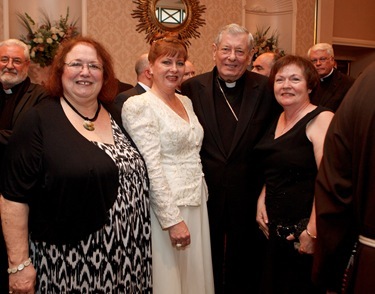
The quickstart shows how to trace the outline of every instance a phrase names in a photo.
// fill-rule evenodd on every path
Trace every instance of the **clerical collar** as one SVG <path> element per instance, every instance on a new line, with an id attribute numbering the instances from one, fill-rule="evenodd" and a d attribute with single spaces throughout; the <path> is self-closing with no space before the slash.
<path id="1" fill-rule="evenodd" d="M 333 67 L 331 71 L 328 75 L 327 75 L 319 79 L 322 81 L 322 82 L 333 73 L 334 69 Z"/>
<path id="2" fill-rule="evenodd" d="M 12 92 L 13 94 L 12 89 L 3 89 L 6 94 L 12 94 Z"/>
<path id="3" fill-rule="evenodd" d="M 227 82 L 223 80 L 219 75 L 218 78 L 222 81 L 224 81 L 227 88 L 233 88 L 236 86 L 236 82 L 238 81 L 231 82 Z"/>

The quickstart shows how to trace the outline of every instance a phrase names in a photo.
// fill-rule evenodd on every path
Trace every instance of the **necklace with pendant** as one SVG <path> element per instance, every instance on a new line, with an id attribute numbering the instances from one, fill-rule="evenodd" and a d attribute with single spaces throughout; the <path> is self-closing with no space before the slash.
<path id="1" fill-rule="evenodd" d="M 95 114 L 93 118 L 86 117 L 84 116 L 80 113 L 78 111 L 63 95 L 62 97 L 69 107 L 77 114 L 83 119 L 84 119 L 83 126 L 86 130 L 90 131 L 94 131 L 95 130 L 94 123 L 98 117 L 101 108 L 101 104 L 99 100 L 98 101 L 98 107 Z"/>

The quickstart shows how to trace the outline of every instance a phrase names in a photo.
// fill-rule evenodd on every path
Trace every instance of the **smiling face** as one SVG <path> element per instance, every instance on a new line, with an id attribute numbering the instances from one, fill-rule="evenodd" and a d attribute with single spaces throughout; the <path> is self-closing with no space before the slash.
<path id="1" fill-rule="evenodd" d="M 283 107 L 285 107 L 302 104 L 309 100 L 309 94 L 311 91 L 307 86 L 307 82 L 303 72 L 303 69 L 295 64 L 290 64 L 283 67 L 276 73 L 274 83 L 274 92 L 277 102 Z"/>
<path id="2" fill-rule="evenodd" d="M 166 93 L 173 93 L 179 84 L 180 84 L 185 71 L 185 62 L 184 57 L 179 55 L 172 56 L 164 55 L 157 58 L 150 66 L 150 70 L 153 76 L 153 88 L 158 88 L 159 91 Z"/>
<path id="3" fill-rule="evenodd" d="M 28 74 L 28 70 L 30 62 L 29 60 L 25 60 L 24 48 L 16 45 L 11 45 L 9 46 L 5 45 L 0 47 L 0 82 L 5 90 L 11 88 L 25 80 Z"/>
<path id="4" fill-rule="evenodd" d="M 244 33 L 238 34 L 231 34 L 227 32 L 224 32 L 221 39 L 220 43 L 218 45 L 214 44 L 213 47 L 213 58 L 216 64 L 217 68 L 219 74 L 222 79 L 228 82 L 232 82 L 238 80 L 246 70 L 249 64 L 252 57 L 252 53 L 249 49 L 248 44 L 249 35 Z"/>
<path id="5" fill-rule="evenodd" d="M 62 77 L 62 83 L 64 91 L 64 95 L 76 99 L 85 98 L 97 98 L 103 84 L 103 70 L 91 65 L 96 64 L 101 65 L 101 60 L 98 59 L 97 52 L 91 45 L 80 43 L 75 46 L 72 49 L 66 56 L 65 63 L 74 64 L 81 64 L 84 66 L 73 66 L 65 65 Z"/>

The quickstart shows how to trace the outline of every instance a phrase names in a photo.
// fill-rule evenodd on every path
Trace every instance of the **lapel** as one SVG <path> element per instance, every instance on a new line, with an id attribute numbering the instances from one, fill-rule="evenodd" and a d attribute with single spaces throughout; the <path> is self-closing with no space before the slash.
<path id="1" fill-rule="evenodd" d="M 12 120 L 12 125 L 14 126 L 16 122 L 21 115 L 25 109 L 25 105 L 28 103 L 31 98 L 33 90 L 35 87 L 35 85 L 31 84 L 29 84 L 29 85 L 26 92 L 24 93 L 23 93 L 22 97 L 17 104 L 14 110 L 14 112 Z M 26 110 L 28 109 L 26 106 Z"/>
<path id="2" fill-rule="evenodd" d="M 337 70 L 334 70 L 332 74 L 332 75 L 329 86 L 323 93 L 320 93 L 321 95 L 320 103 L 326 102 L 333 98 L 330 97 L 335 97 L 339 87 L 341 83 L 341 77 L 337 72 Z"/>
<path id="3" fill-rule="evenodd" d="M 214 70 L 202 76 L 202 79 L 200 79 L 199 92 L 199 98 L 195 102 L 200 104 L 200 108 L 202 113 L 202 118 L 204 119 L 204 123 L 206 127 L 204 132 L 209 132 L 219 149 L 222 154 L 226 156 L 225 150 L 223 145 L 217 123 L 217 118 L 216 114 L 215 109 L 213 94 L 213 84 L 215 68 Z"/>
<path id="4" fill-rule="evenodd" d="M 217 122 L 217 117 L 215 111 L 213 92 L 212 88 L 214 84 L 214 76 L 215 68 L 213 71 L 205 75 L 200 79 L 199 98 L 195 102 L 200 104 L 200 108 L 203 115 L 204 123 L 206 126 L 205 132 L 209 132 L 216 143 L 221 153 L 228 159 L 238 145 L 240 140 L 254 115 L 254 112 L 258 103 L 259 103 L 260 97 L 259 85 L 251 72 L 247 71 L 245 73 L 245 83 L 239 117 L 231 148 L 229 154 L 226 154 L 220 134 Z"/>
<path id="5" fill-rule="evenodd" d="M 253 116 L 256 105 L 258 103 L 260 94 L 259 90 L 259 86 L 255 79 L 251 77 L 251 73 L 247 70 L 244 75 L 245 75 L 245 83 L 241 105 L 239 117 L 239 121 L 238 121 L 235 133 L 230 151 L 228 155 L 229 157 L 238 144 L 242 136 L 249 124 Z"/>

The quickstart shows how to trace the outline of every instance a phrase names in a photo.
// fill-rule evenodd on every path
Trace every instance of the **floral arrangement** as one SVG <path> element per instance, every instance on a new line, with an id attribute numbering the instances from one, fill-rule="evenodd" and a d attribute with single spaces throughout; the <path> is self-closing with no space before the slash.
<path id="1" fill-rule="evenodd" d="M 256 33 L 252 36 L 254 36 L 254 50 L 253 60 L 255 60 L 258 56 L 259 55 L 266 52 L 274 52 L 279 54 L 284 57 L 285 53 L 283 49 L 278 48 L 278 35 L 277 31 L 275 31 L 268 37 L 267 35 L 270 29 L 270 26 L 266 29 L 262 28 L 262 29 L 257 28 L 257 29 Z"/>
<path id="2" fill-rule="evenodd" d="M 40 64 L 41 68 L 51 64 L 60 44 L 65 41 L 79 35 L 76 25 L 77 20 L 68 24 L 69 14 L 69 6 L 65 17 L 61 16 L 59 21 L 56 21 L 52 24 L 46 12 L 42 11 L 43 21 L 39 26 L 27 13 L 21 14 L 17 14 L 22 24 L 27 30 L 27 36 L 21 36 L 21 40 L 28 45 L 30 52 L 30 57 L 33 62 Z"/>

